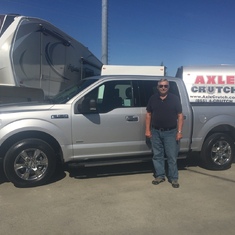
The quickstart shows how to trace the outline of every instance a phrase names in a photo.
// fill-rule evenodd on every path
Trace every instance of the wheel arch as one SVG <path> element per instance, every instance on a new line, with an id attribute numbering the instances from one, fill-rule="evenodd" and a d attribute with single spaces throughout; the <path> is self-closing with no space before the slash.
<path id="1" fill-rule="evenodd" d="M 222 124 L 224 125 L 219 125 L 214 127 L 208 132 L 203 141 L 203 143 L 204 143 L 206 139 L 210 136 L 215 133 L 225 133 L 230 136 L 234 141 L 235 139 L 235 127 L 228 124 Z"/>
<path id="2" fill-rule="evenodd" d="M 11 136 L 3 142 L 1 146 L 0 147 L 0 151 L 1 155 L 0 158 L 2 158 L 3 159 L 5 155 L 8 150 L 12 145 L 20 140 L 28 138 L 36 138 L 46 142 L 52 147 L 55 152 L 56 156 L 56 159 L 60 162 L 58 163 L 63 163 L 63 153 L 60 145 L 56 139 L 52 136 L 47 133 L 39 131 L 22 131 Z"/>

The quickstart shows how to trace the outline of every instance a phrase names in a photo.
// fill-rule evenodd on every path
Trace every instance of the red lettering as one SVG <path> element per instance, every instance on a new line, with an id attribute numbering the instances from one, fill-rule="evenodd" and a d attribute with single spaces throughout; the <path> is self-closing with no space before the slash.
<path id="1" fill-rule="evenodd" d="M 235 76 L 233 75 L 217 75 L 219 76 L 213 75 L 209 75 L 205 76 L 205 79 L 204 76 L 200 75 L 197 75 L 194 84 L 209 84 L 216 85 L 214 84 L 222 85 L 226 84 L 230 85 L 233 84 L 234 86 L 235 82 Z"/>
<path id="2" fill-rule="evenodd" d="M 203 76 L 197 76 L 195 82 L 195 84 L 205 84 L 205 81 Z"/>
<path id="3" fill-rule="evenodd" d="M 208 84 L 216 84 L 215 80 L 216 76 L 207 76 L 207 80 L 208 78 L 207 83 Z"/>
<path id="4" fill-rule="evenodd" d="M 227 76 L 227 80 L 226 78 L 227 82 L 227 84 L 234 84 L 235 80 L 234 81 L 235 77 L 233 76 Z"/>
<path id="5" fill-rule="evenodd" d="M 223 77 L 222 76 L 218 76 L 218 84 L 225 84 L 225 81 L 223 81 Z"/>

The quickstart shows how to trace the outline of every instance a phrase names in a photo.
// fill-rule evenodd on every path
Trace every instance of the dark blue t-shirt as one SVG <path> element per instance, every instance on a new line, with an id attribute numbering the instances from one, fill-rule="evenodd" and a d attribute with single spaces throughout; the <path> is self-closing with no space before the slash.
<path id="1" fill-rule="evenodd" d="M 158 93 L 152 95 L 149 100 L 146 108 L 147 112 L 151 113 L 151 125 L 156 127 L 159 128 L 172 128 L 177 126 L 177 122 L 178 114 L 182 112 L 182 108 L 181 103 L 178 96 L 174 95 L 175 94 L 168 93 L 167 97 L 163 100 L 160 97 Z"/>

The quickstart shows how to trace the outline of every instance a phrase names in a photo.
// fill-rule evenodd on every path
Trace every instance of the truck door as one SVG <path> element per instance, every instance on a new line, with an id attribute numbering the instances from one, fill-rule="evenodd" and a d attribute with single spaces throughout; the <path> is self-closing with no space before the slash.
<path id="1" fill-rule="evenodd" d="M 141 116 L 141 107 L 135 107 L 134 86 L 133 81 L 121 80 L 116 81 L 108 81 L 100 85 L 89 92 L 79 99 L 74 106 L 74 113 L 72 123 L 72 134 L 74 153 L 75 158 L 84 157 L 89 157 L 124 156 L 140 154 L 140 152 L 149 151 L 145 143 L 145 137 L 142 135 L 141 126 L 143 124 L 140 120 Z"/>

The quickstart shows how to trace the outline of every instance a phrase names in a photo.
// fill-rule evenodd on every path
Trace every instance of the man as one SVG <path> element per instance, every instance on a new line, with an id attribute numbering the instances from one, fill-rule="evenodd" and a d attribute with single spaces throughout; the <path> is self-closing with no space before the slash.
<path id="1" fill-rule="evenodd" d="M 169 89 L 169 83 L 167 79 L 161 79 L 158 83 L 157 89 L 159 93 L 152 95 L 149 100 L 146 110 L 147 110 L 146 119 L 146 137 L 151 138 L 152 147 L 153 153 L 153 163 L 155 171 L 155 179 L 151 182 L 155 185 L 165 181 L 165 162 L 164 157 L 166 154 L 168 165 L 168 179 L 174 188 L 179 188 L 178 177 L 177 159 L 179 148 L 179 141 L 182 137 L 183 117 L 182 111 L 182 107 L 179 99 L 175 94 L 168 93 Z"/>

